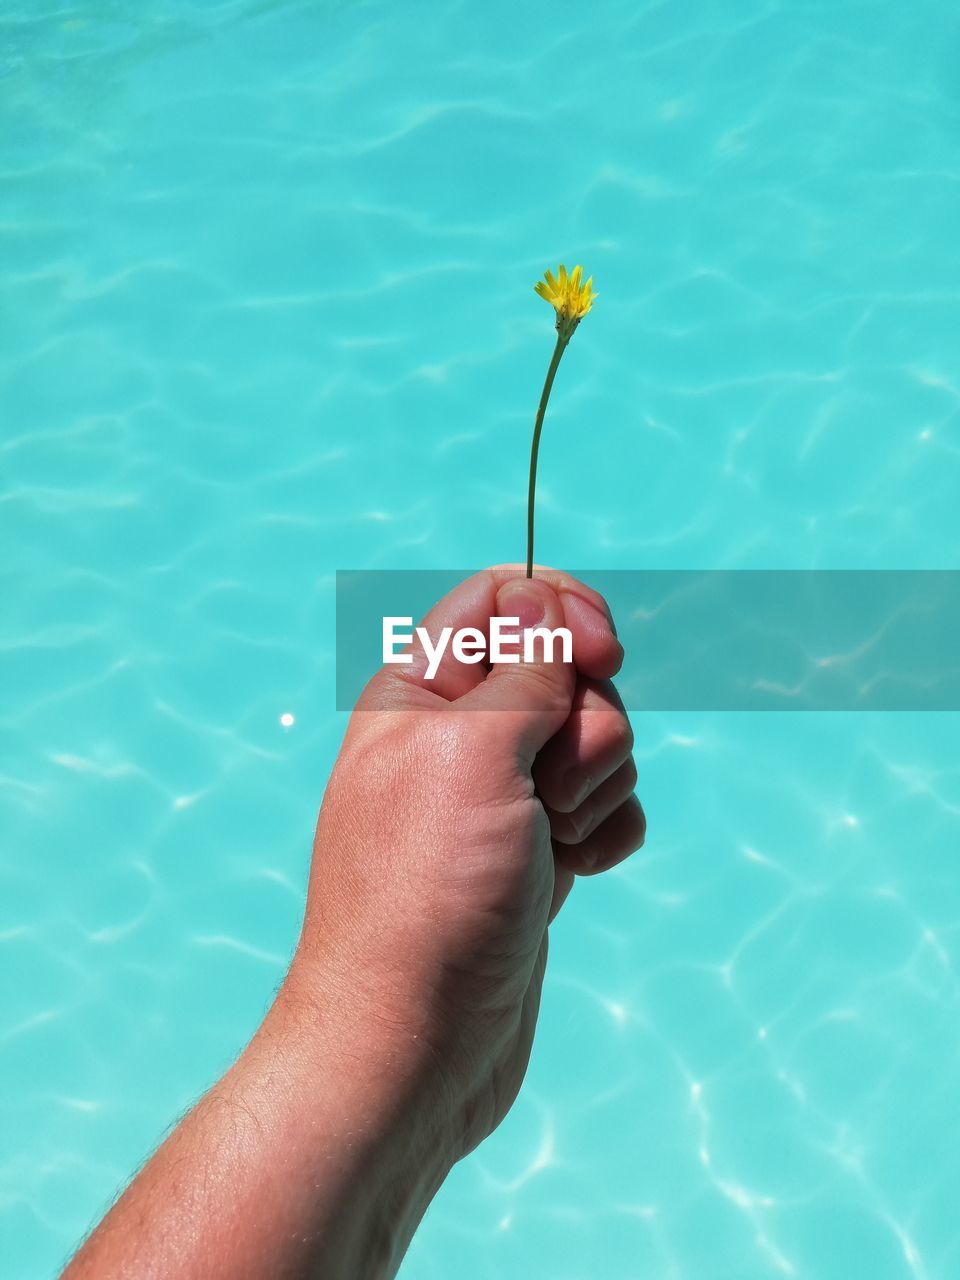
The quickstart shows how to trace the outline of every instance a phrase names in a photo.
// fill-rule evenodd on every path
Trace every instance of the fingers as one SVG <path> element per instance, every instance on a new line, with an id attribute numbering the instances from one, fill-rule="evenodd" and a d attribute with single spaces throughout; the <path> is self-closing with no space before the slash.
<path id="1" fill-rule="evenodd" d="M 538 794 L 547 808 L 558 813 L 572 813 L 608 778 L 629 759 L 633 745 L 633 733 L 621 700 L 610 681 L 580 680 L 574 694 L 570 716 L 537 757 L 533 774 Z"/>
<path id="2" fill-rule="evenodd" d="M 493 664 L 486 679 L 454 704 L 457 711 L 498 711 L 497 736 L 523 767 L 531 767 L 538 751 L 568 718 L 576 685 L 576 671 L 572 661 L 563 661 L 563 638 L 552 634 L 565 626 L 565 613 L 558 594 L 544 580 L 519 578 L 502 582 L 497 589 L 495 617 L 516 619 L 512 625 L 526 636 L 531 634 L 537 638 L 529 652 L 525 643 L 504 660 Z"/>
<path id="3" fill-rule="evenodd" d="M 637 781 L 637 770 L 633 759 L 629 758 L 607 779 L 588 796 L 574 811 L 567 813 L 547 809 L 553 840 L 570 845 L 581 843 L 633 794 Z"/>
<path id="4" fill-rule="evenodd" d="M 563 872 L 579 875 L 592 875 L 608 870 L 624 860 L 643 845 L 646 828 L 646 821 L 640 801 L 633 794 L 578 844 L 565 844 L 555 840 L 553 847 L 558 875 Z"/>
<path id="5" fill-rule="evenodd" d="M 418 636 L 411 647 L 412 663 L 385 666 L 370 682 L 360 702 L 364 709 L 387 709 L 400 705 L 436 706 L 439 701 L 455 701 L 483 682 L 490 667 L 485 661 L 470 664 L 460 660 L 448 642 L 432 677 L 428 679 L 430 657 Z M 623 655 L 606 604 L 601 596 L 569 574 L 537 566 L 534 580 L 548 584 L 560 600 L 564 616 L 560 623 L 571 631 L 575 665 L 582 674 L 597 679 L 607 678 L 619 670 Z M 426 630 L 432 648 L 436 649 L 445 628 L 454 633 L 473 627 L 489 644 L 490 618 L 498 616 L 497 592 L 507 581 L 523 579 L 524 566 L 503 565 L 477 573 L 459 584 L 430 610 L 418 625 Z"/>
<path id="6" fill-rule="evenodd" d="M 566 623 L 572 634 L 574 658 L 578 671 L 585 676 L 597 679 L 608 679 L 617 673 L 623 661 L 623 650 L 618 640 L 609 608 L 601 595 L 571 575 L 548 567 L 536 565 L 534 569 L 535 578 L 548 583 L 559 596 L 563 604 Z M 498 565 L 486 571 L 499 582 L 523 575 L 526 567 L 519 565 Z"/>
<path id="7" fill-rule="evenodd" d="M 632 757 L 633 733 L 621 701 L 610 681 L 579 680 L 568 719 L 538 755 L 533 772 L 536 789 L 550 822 L 559 884 L 564 885 L 570 874 L 593 874 L 615 865 L 642 845 L 645 833 L 645 820 L 642 808 L 633 792 L 637 782 L 637 769 Z"/>
<path id="8" fill-rule="evenodd" d="M 450 644 L 445 647 L 433 678 L 428 678 L 430 658 L 418 635 L 411 648 L 412 663 L 384 666 L 369 683 L 361 699 L 364 709 L 386 709 L 400 705 L 436 705 L 457 699 L 483 681 L 488 668 L 485 662 L 470 664 L 458 660 Z M 489 636 L 489 621 L 496 608 L 496 584 L 486 571 L 465 580 L 434 605 L 418 625 L 426 630 L 432 646 L 436 650 L 443 632 L 447 627 L 454 632 L 473 627 L 485 637 Z"/>

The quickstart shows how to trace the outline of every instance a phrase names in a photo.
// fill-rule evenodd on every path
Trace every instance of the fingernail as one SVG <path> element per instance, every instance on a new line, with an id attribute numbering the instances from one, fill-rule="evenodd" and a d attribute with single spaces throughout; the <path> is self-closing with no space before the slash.
<path id="1" fill-rule="evenodd" d="M 520 630 L 535 626 L 544 620 L 545 612 L 545 604 L 541 596 L 521 582 L 513 582 L 505 585 L 497 592 L 497 603 L 501 616 L 518 617 Z"/>

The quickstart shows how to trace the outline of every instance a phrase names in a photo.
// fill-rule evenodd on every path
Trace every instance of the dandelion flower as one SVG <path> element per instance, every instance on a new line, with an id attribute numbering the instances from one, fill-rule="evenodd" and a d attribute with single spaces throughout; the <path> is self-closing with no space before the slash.
<path id="1" fill-rule="evenodd" d="M 535 422 L 530 463 L 527 518 L 527 552 L 526 577 L 532 579 L 534 528 L 535 489 L 539 446 L 545 412 L 559 362 L 569 340 L 580 321 L 591 309 L 595 295 L 592 290 L 592 276 L 582 283 L 582 268 L 578 264 L 568 276 L 565 266 L 560 264 L 556 278 L 550 270 L 545 271 L 544 279 L 534 285 L 536 293 L 554 307 L 556 314 L 557 341 L 545 381 Z"/>
<path id="2" fill-rule="evenodd" d="M 591 309 L 595 295 L 592 290 L 592 277 L 582 284 L 582 267 L 578 265 L 569 275 L 562 263 L 558 269 L 558 276 L 547 270 L 543 279 L 534 286 L 536 293 L 555 307 L 557 331 L 569 339 L 579 322 Z"/>

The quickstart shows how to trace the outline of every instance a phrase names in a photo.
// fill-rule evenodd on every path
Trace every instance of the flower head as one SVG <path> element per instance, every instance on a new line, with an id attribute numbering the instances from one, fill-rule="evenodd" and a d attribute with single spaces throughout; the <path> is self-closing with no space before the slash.
<path id="1" fill-rule="evenodd" d="M 535 284 L 535 291 L 555 308 L 557 314 L 556 325 L 559 334 L 567 341 L 580 321 L 591 308 L 595 295 L 592 291 L 592 277 L 581 285 L 582 269 L 578 264 L 568 276 L 565 266 L 560 264 L 557 278 L 547 269 L 544 279 Z"/>

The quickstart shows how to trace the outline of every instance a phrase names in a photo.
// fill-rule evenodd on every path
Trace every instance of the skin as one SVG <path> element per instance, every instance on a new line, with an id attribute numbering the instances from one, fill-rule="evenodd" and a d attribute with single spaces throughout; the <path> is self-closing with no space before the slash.
<path id="1" fill-rule="evenodd" d="M 419 1221 L 451 1167 L 497 1127 L 517 1096 L 530 1054 L 547 956 L 548 930 L 578 876 L 601 873 L 641 846 L 646 823 L 633 790 L 636 780 L 629 723 L 611 682 L 623 658 L 604 601 L 581 582 L 546 568 L 526 582 L 521 567 L 504 565 L 458 585 L 423 621 L 434 638 L 441 626 L 485 626 L 491 616 L 520 616 L 521 624 L 570 627 L 574 662 L 463 666 L 448 654 L 432 683 L 421 678 L 427 659 L 415 648 L 413 666 L 387 666 L 369 683 L 351 719 L 319 813 L 302 936 L 276 1000 L 243 1055 L 169 1136 L 68 1265 L 63 1280 L 301 1280 L 386 1280 L 394 1275 Z"/>

